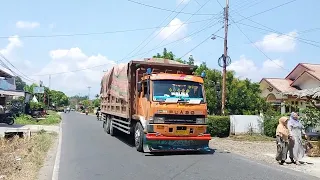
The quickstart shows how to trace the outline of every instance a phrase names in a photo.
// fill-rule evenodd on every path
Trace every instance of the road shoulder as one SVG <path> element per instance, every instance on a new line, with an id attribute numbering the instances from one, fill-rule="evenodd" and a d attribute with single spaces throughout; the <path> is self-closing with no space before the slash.
<path id="1" fill-rule="evenodd" d="M 40 170 L 38 175 L 38 179 L 41 180 L 53 180 L 55 176 L 54 177 L 54 172 L 55 168 L 57 165 L 57 157 L 59 149 L 59 144 L 61 144 L 61 131 L 62 123 L 61 121 L 59 128 L 60 129 L 58 133 L 59 133 L 58 135 L 55 139 L 55 141 L 53 145 L 48 152 L 43 166 Z M 55 180 L 57 179 L 56 177 Z"/>
<path id="2" fill-rule="evenodd" d="M 257 162 L 262 162 L 266 164 L 271 165 L 280 169 L 287 170 L 292 170 L 305 173 L 306 174 L 320 178 L 320 158 L 310 158 L 308 157 L 304 158 L 305 164 L 301 165 L 290 164 L 289 162 L 285 163 L 282 167 L 275 159 L 274 153 L 275 155 L 276 147 L 275 142 L 263 142 L 235 141 L 230 138 L 213 138 L 210 142 L 210 147 L 214 149 L 218 149 L 222 151 L 233 153 Z"/>

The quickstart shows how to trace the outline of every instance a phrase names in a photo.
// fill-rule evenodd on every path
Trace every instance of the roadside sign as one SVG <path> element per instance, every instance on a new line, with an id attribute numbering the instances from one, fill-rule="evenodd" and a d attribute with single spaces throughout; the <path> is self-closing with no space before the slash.
<path id="1" fill-rule="evenodd" d="M 35 94 L 38 93 L 42 93 L 40 94 L 44 93 L 44 87 L 34 87 L 33 89 L 33 93 Z"/>

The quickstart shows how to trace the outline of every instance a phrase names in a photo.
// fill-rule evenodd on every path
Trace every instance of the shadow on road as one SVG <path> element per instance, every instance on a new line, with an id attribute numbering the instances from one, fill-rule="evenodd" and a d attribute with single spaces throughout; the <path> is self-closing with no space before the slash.
<path id="1" fill-rule="evenodd" d="M 116 138 L 127 145 L 132 148 L 135 148 L 134 141 L 133 137 L 127 134 L 121 133 L 117 133 L 114 137 Z"/>

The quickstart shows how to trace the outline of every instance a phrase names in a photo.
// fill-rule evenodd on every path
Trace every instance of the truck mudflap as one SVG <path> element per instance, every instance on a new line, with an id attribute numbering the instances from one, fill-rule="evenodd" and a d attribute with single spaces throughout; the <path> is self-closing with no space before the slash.
<path id="1" fill-rule="evenodd" d="M 201 136 L 190 137 L 182 136 L 178 136 L 172 137 L 168 136 L 164 136 L 154 133 L 148 133 L 144 135 L 144 140 L 143 144 L 144 152 L 148 153 L 149 152 L 166 152 L 187 151 L 193 151 L 210 152 L 211 150 L 209 147 L 209 142 L 211 138 L 210 134 L 205 134 Z"/>

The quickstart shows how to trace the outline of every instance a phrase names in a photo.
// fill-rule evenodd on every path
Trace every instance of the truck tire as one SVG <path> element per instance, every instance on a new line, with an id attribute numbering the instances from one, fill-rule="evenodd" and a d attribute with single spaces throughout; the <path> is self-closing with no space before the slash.
<path id="1" fill-rule="evenodd" d="M 107 116 L 105 121 L 104 122 L 104 129 L 107 134 L 110 134 L 110 126 L 111 120 L 109 116 Z"/>
<path id="2" fill-rule="evenodd" d="M 110 121 L 109 125 L 110 123 L 109 127 L 109 131 L 111 136 L 115 136 L 116 132 L 117 129 L 113 127 L 113 122 L 109 117 L 109 123 Z M 107 120 L 107 122 L 108 122 L 108 121 Z"/>
<path id="3" fill-rule="evenodd" d="M 140 122 L 138 122 L 137 124 L 136 122 L 134 137 L 135 146 L 137 150 L 137 151 L 142 152 L 143 152 L 143 137 L 144 131 L 143 133 L 143 128 Z"/>

